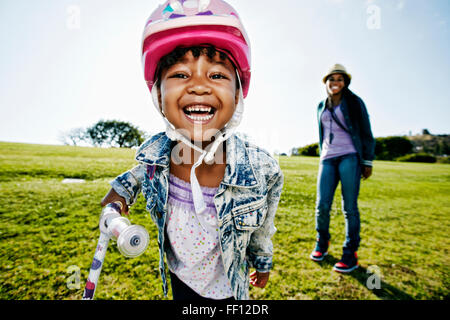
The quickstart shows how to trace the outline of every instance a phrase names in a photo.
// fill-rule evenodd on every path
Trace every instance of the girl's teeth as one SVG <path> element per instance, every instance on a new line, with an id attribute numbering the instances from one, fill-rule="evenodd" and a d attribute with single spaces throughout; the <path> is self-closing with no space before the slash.
<path id="1" fill-rule="evenodd" d="M 193 115 L 187 115 L 187 117 L 195 121 L 206 121 L 212 118 L 214 116 L 212 115 L 199 116 Z"/>
<path id="2" fill-rule="evenodd" d="M 189 112 L 198 111 L 205 112 L 209 112 L 211 111 L 211 107 L 207 107 L 191 106 L 193 107 L 188 107 L 187 110 Z"/>

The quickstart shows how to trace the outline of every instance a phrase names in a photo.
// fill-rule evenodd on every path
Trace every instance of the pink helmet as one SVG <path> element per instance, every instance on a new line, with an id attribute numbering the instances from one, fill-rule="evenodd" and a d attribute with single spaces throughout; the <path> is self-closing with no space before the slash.
<path id="1" fill-rule="evenodd" d="M 250 43 L 244 28 L 236 12 L 229 4 L 222 0 L 168 0 L 154 11 L 146 23 L 142 43 L 142 61 L 145 79 L 150 90 L 157 79 L 155 74 L 159 60 L 179 46 L 185 47 L 210 44 L 214 46 L 219 50 L 225 51 L 236 67 L 242 84 L 243 96 L 247 96 L 251 74 L 251 56 Z"/>

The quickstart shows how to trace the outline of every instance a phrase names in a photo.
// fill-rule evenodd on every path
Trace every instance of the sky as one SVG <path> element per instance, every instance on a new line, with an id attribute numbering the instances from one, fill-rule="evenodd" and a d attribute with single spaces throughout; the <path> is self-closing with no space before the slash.
<path id="1" fill-rule="evenodd" d="M 342 63 L 353 77 L 350 88 L 364 100 L 369 113 L 374 137 L 419 134 L 426 128 L 433 134 L 449 134 L 450 94 L 448 77 L 450 70 L 450 0 L 228 0 L 240 15 L 250 39 L 252 54 L 252 78 L 239 131 L 246 133 L 254 142 L 272 152 L 283 152 L 318 141 L 317 104 L 327 96 L 322 78 L 333 63 Z M 1 112 L 0 141 L 62 145 L 60 136 L 71 129 L 91 126 L 101 119 L 127 121 L 151 134 L 164 131 L 164 122 L 152 104 L 151 97 L 144 80 L 140 56 L 141 38 L 146 19 L 162 0 L 0 0 L 0 108 Z"/>

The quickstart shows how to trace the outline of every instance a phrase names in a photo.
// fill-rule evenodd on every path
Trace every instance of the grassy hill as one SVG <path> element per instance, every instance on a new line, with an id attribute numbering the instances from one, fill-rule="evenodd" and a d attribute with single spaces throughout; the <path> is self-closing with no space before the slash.
<path id="1" fill-rule="evenodd" d="M 304 157 L 280 157 L 279 161 L 285 176 L 285 184 L 275 222 L 278 230 L 274 237 L 274 266 L 266 289 L 250 288 L 251 299 L 448 299 L 450 287 L 449 229 L 450 213 L 450 165 L 375 161 L 373 177 L 362 183 L 359 205 L 362 225 L 359 255 L 361 267 L 350 275 L 337 274 L 330 269 L 340 257 L 344 234 L 344 220 L 340 207 L 340 188 L 335 195 L 330 228 L 332 235 L 330 254 L 320 265 L 308 259 L 315 241 L 314 220 L 314 206 L 318 158 Z M 99 202 L 109 188 L 108 181 L 134 165 L 134 151 L 127 149 L 102 149 L 78 147 L 0 143 L 0 218 L 0 299 L 80 299 L 92 260 L 99 233 L 98 220 L 101 209 Z M 144 255 L 134 259 L 128 259 L 120 255 L 114 243 L 110 243 L 96 293 L 96 299 L 171 299 L 171 295 L 164 298 L 159 277 L 156 229 L 145 210 L 143 196 L 130 211 L 132 223 L 144 225 L 150 233 L 151 243 Z M 74 270 L 79 270 L 79 288 L 68 288 L 67 281 L 73 283 Z M 62 184 L 63 178 L 82 178 L 86 183 Z M 381 278 L 380 289 L 372 289 L 374 270 Z"/>

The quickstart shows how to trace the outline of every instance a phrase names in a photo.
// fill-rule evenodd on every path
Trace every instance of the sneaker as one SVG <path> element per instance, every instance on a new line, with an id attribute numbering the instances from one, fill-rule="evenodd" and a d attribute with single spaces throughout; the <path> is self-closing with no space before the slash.
<path id="1" fill-rule="evenodd" d="M 334 271 L 342 273 L 348 273 L 354 270 L 359 267 L 358 263 L 357 252 L 354 252 L 354 254 L 346 254 L 344 253 L 340 261 L 335 264 L 333 268 Z"/>
<path id="2" fill-rule="evenodd" d="M 314 250 L 310 255 L 310 259 L 314 261 L 319 262 L 323 260 L 328 253 L 328 249 L 330 242 L 328 241 L 325 246 L 319 242 L 319 239 L 317 239 L 316 244 L 316 246 Z"/>

